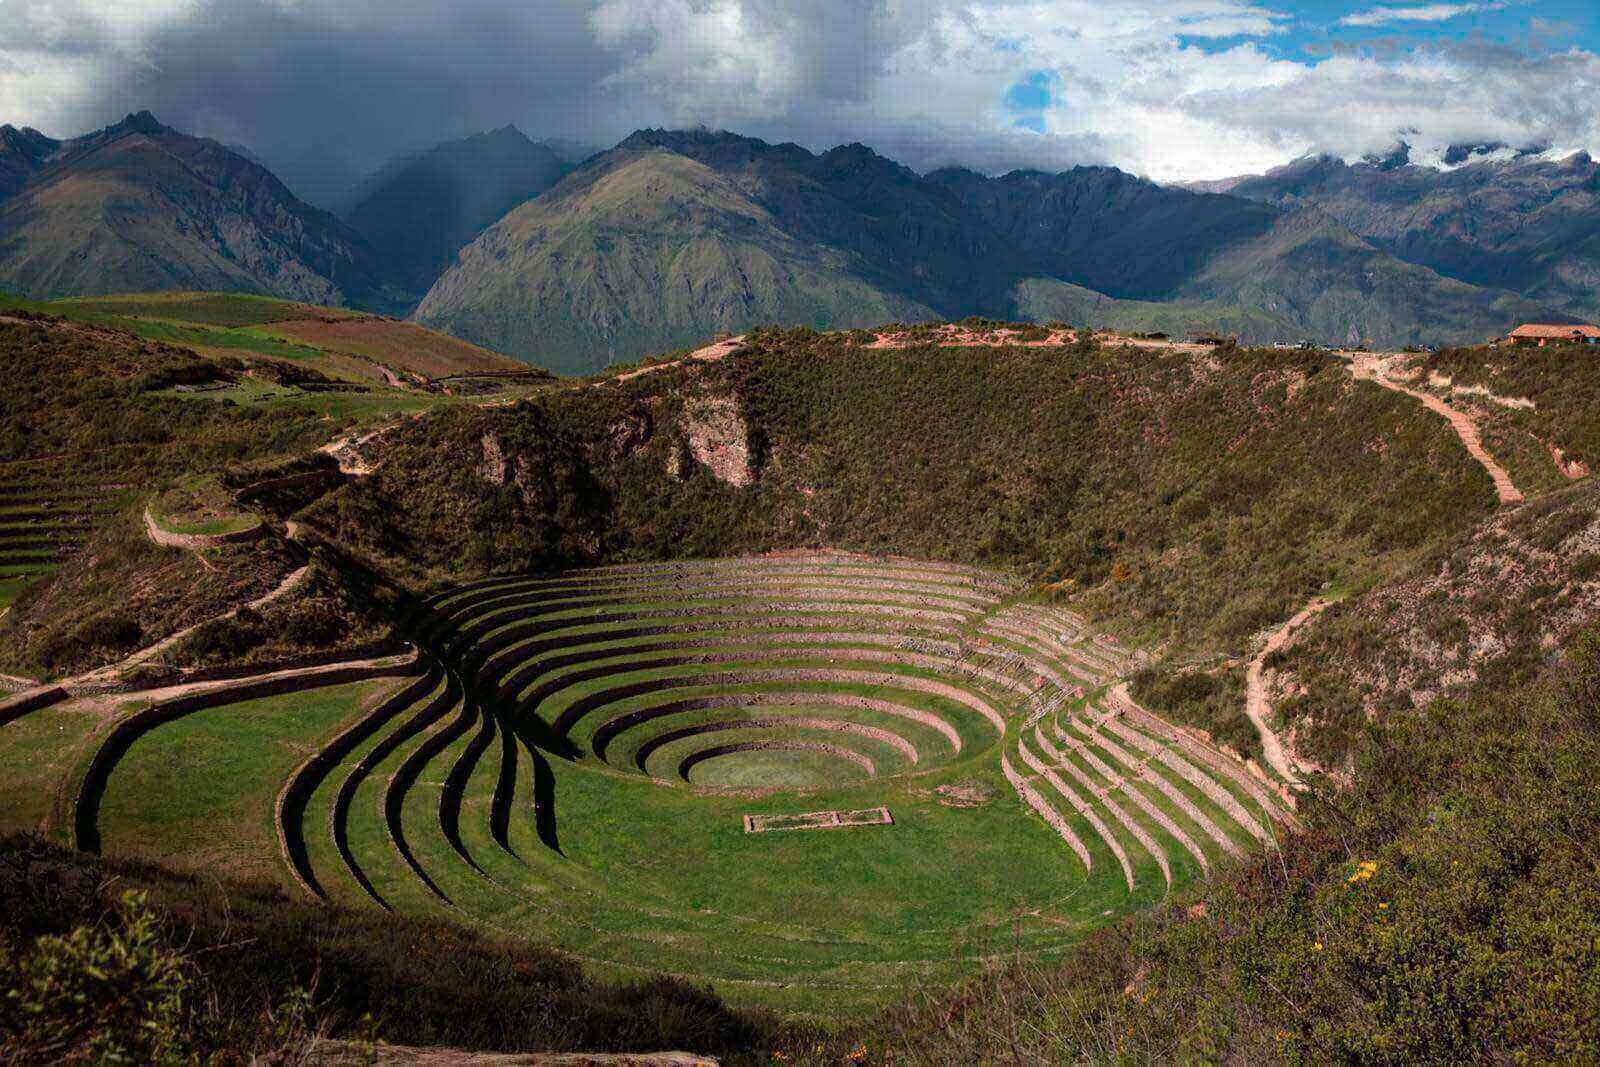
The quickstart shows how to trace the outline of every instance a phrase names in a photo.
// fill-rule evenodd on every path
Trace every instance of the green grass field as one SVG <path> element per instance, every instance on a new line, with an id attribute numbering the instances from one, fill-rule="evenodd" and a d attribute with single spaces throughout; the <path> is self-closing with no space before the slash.
<path id="1" fill-rule="evenodd" d="M 221 870 L 236 874 L 277 876 L 281 870 L 272 811 L 279 785 L 325 736 L 337 730 L 389 683 L 369 682 L 255 700 L 199 712 L 150 733 L 133 747 L 111 776 L 101 807 L 101 828 L 113 852 L 173 859 L 185 866 Z"/>
<path id="2" fill-rule="evenodd" d="M 49 302 L 63 313 L 158 319 L 215 327 L 232 328 L 260 325 L 308 317 L 312 313 L 353 317 L 358 313 L 317 307 L 297 302 L 247 294 L 208 292 L 173 292 L 65 299 Z"/>
<path id="3" fill-rule="evenodd" d="M 820 555 L 602 569 L 546 579 L 497 579 L 437 596 L 424 616 L 425 672 L 413 678 L 324 689 L 198 711 L 142 734 L 112 768 L 93 825 L 105 850 L 277 880 L 292 890 L 355 905 L 462 917 L 494 933 L 552 943 L 613 977 L 661 971 L 712 984 L 736 1002 L 804 1013 L 861 1012 L 929 983 L 947 983 L 998 959 L 1054 957 L 1129 910 L 1146 907 L 1265 840 L 1279 812 L 1238 766 L 1146 715 L 1108 719 L 1106 685 L 1125 673 L 1123 652 L 1092 640 L 1076 619 L 1020 600 L 1010 578 L 965 568 Z M 0 764 L 36 793 L 21 821 L 53 819 L 109 727 L 65 706 L 28 716 L 0 731 Z M 748 832 L 747 816 L 773 818 L 888 808 L 889 824 Z"/>

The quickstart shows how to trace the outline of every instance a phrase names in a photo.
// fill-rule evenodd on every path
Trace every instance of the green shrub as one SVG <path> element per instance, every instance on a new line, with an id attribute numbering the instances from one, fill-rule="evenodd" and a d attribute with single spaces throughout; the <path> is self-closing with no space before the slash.
<path id="1" fill-rule="evenodd" d="M 1238 669 L 1210 673 L 1196 670 L 1173 671 L 1152 667 L 1141 670 L 1134 677 L 1129 690 L 1141 704 L 1174 721 L 1188 724 L 1207 731 L 1218 743 L 1225 744 L 1246 757 L 1260 757 L 1259 733 L 1243 711 L 1244 695 L 1243 672 Z"/>
<path id="2" fill-rule="evenodd" d="M 141 1063 L 177 1061 L 186 1058 L 186 998 L 191 985 L 186 959 L 160 942 L 157 921 L 143 894 L 131 891 L 123 895 L 114 914 L 101 924 L 77 926 L 65 935 L 42 936 L 29 949 L 14 953 L 0 949 L 0 1058 L 9 1061 L 58 1061 L 83 1057 L 102 1063 Z"/>
<path id="3" fill-rule="evenodd" d="M 143 632 L 137 620 L 117 610 L 112 610 L 93 615 L 64 633 L 59 633 L 44 640 L 39 647 L 39 660 L 47 669 L 56 670 L 74 666 L 101 655 L 132 649 L 140 642 Z"/>
<path id="4" fill-rule="evenodd" d="M 106 1062 L 298 1062 L 312 1037 L 485 1051 L 652 1051 L 687 1048 L 744 1062 L 770 1062 L 769 1044 L 780 1025 L 764 1015 L 732 1011 L 710 989 L 667 977 L 626 980 L 595 977 L 561 953 L 522 940 L 498 940 L 446 920 L 354 910 L 289 898 L 278 885 L 177 874 L 157 866 L 73 853 L 30 837 L 0 838 L 0 1062 L 87 1060 Z M 104 896 L 111 885 L 137 887 L 135 895 Z"/>

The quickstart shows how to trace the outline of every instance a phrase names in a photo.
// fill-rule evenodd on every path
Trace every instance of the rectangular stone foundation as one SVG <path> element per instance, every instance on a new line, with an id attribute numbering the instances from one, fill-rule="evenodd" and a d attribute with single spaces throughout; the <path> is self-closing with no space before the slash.
<path id="1" fill-rule="evenodd" d="M 795 830 L 830 829 L 893 824 L 893 820 L 886 806 L 852 811 L 824 811 L 790 815 L 747 815 L 743 816 L 745 833 L 756 833 Z"/>

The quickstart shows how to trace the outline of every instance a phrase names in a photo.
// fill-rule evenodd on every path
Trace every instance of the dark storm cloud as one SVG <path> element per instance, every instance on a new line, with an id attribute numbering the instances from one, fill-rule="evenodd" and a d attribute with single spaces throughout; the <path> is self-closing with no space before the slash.
<path id="1" fill-rule="evenodd" d="M 282 158 L 320 141 L 367 165 L 396 150 L 513 122 L 535 135 L 582 135 L 595 123 L 590 113 L 597 83 L 615 68 L 616 56 L 598 47 L 588 23 L 587 2 L 509 4 L 501 0 L 457 0 L 451 4 L 355 2 L 332 5 L 244 0 L 206 0 L 140 26 L 137 46 L 120 49 L 113 35 L 88 22 L 84 31 L 43 41 L 51 56 L 90 56 L 101 69 L 94 89 L 49 117 L 56 134 L 73 134 L 114 121 L 132 109 L 149 108 L 171 126 L 251 146 L 268 158 Z"/>
<path id="2" fill-rule="evenodd" d="M 772 133 L 796 115 L 808 144 L 854 139 L 829 113 L 839 104 L 866 104 L 893 48 L 919 33 L 948 0 L 827 0 L 799 5 L 790 0 L 649 0 L 456 0 L 450 3 L 366 0 L 127 0 L 112 9 L 92 0 L 0 0 L 0 70 L 12 55 L 62 79 L 62 92 L 41 91 L 46 74 L 35 74 L 34 89 L 0 86 L 0 120 L 37 125 L 56 136 L 77 135 L 145 107 L 174 127 L 250 147 L 269 160 L 287 160 L 314 144 L 326 145 L 366 167 L 398 151 L 513 122 L 530 134 L 609 144 L 641 126 L 733 121 Z M 740 37 L 762 46 L 752 53 L 717 33 L 719 12 L 738 11 Z M 739 78 L 770 83 L 781 66 L 782 98 L 739 91 Z M 734 82 L 693 90 L 712 66 L 734 72 Z M 643 61 L 652 78 L 616 82 L 623 66 Z M 607 13 L 628 32 L 606 35 L 599 27 Z M 684 44 L 700 45 L 705 55 L 678 54 Z M 870 139 L 870 126 L 852 133 Z"/>

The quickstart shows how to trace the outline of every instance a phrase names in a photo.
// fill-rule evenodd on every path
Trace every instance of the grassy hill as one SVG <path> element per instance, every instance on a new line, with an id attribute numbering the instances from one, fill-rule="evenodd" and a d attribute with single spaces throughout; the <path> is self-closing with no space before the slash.
<path id="1" fill-rule="evenodd" d="M 98 667 L 271 591 L 307 559 L 303 550 L 269 527 L 259 537 L 193 552 L 156 545 L 145 528 L 145 511 L 172 512 L 177 528 L 187 519 L 199 532 L 261 526 L 263 515 L 214 480 L 219 472 L 263 470 L 242 484 L 270 476 L 273 463 L 309 454 L 343 429 L 393 416 L 404 398 L 307 393 L 261 381 L 259 367 L 211 361 L 185 348 L 142 339 L 126 331 L 29 315 L 24 321 L 0 321 L 0 364 L 18 381 L 0 412 L 0 577 L 10 582 L 0 669 L 30 677 L 54 677 Z M 285 602 L 281 625 L 326 611 L 339 583 L 311 581 Z M 334 614 L 317 640 L 357 644 L 371 636 L 349 614 Z"/>
<path id="2" fill-rule="evenodd" d="M 98 666 L 271 591 L 305 560 L 304 550 L 284 540 L 281 526 L 263 527 L 259 507 L 235 498 L 253 483 L 333 466 L 314 451 L 340 437 L 439 407 L 544 387 L 543 372 L 410 323 L 268 298 L 217 293 L 130 294 L 42 303 L 0 298 L 0 363 L 16 383 L 0 410 L 0 627 L 6 636 L 0 668 L 31 676 L 55 676 Z M 254 647 L 258 658 L 304 652 L 307 643 L 359 644 L 374 635 L 361 621 L 352 628 L 348 600 L 337 579 L 327 572 L 255 625 L 231 636 L 234 658 Z M 190 553 L 157 546 L 144 528 L 146 506 L 177 532 L 210 534 L 262 526 L 262 538 Z M 201 662 L 223 652 L 201 641 L 174 650 L 175 658 Z"/>
<path id="3" fill-rule="evenodd" d="M 1493 500 L 1490 483 L 1441 422 L 1415 418 L 1413 403 L 1381 390 L 1355 387 L 1338 362 L 1323 354 L 1242 352 L 1212 356 L 1128 348 L 871 349 L 849 335 L 772 331 L 753 335 L 744 349 L 716 363 L 672 369 L 596 389 L 552 393 L 514 411 L 452 413 L 390 439 L 392 471 L 330 499 L 310 519 L 364 552 L 389 543 L 418 546 L 395 566 L 470 578 L 483 571 L 814 545 L 1024 568 L 1041 579 L 1097 589 L 1095 606 L 1142 635 L 1239 641 L 1356 564 L 1413 552 L 1488 512 Z M 733 398 L 724 433 L 746 443 L 758 474 L 749 486 L 667 474 L 676 449 L 698 433 L 689 413 L 716 395 Z M 558 488 L 551 497 L 506 498 L 470 475 L 485 435 L 521 442 Z"/>

